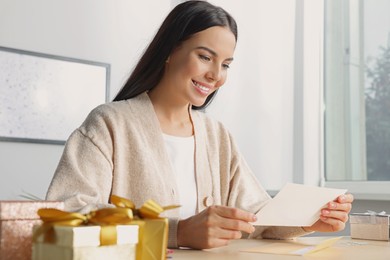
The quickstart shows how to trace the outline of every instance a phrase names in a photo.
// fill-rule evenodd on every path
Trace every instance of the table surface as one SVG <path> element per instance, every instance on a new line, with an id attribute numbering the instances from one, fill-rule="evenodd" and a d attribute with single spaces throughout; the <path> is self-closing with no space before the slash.
<path id="1" fill-rule="evenodd" d="M 240 250 L 268 245 L 271 243 L 293 243 L 316 244 L 332 237 L 301 237 L 294 240 L 287 241 L 271 240 L 254 240 L 244 239 L 232 241 L 228 246 L 206 250 L 177 249 L 170 255 L 173 260 L 187 259 L 198 259 L 207 260 L 211 259 L 216 260 L 221 259 L 225 260 L 236 259 L 243 259 L 247 260 L 256 259 L 260 259 L 264 260 L 271 259 L 275 260 L 284 259 L 321 259 L 342 260 L 369 259 L 373 260 L 390 259 L 390 242 L 384 241 L 363 240 L 353 239 L 349 237 L 343 237 L 330 247 L 322 250 L 301 256 L 274 254 L 257 253 L 241 252 Z"/>

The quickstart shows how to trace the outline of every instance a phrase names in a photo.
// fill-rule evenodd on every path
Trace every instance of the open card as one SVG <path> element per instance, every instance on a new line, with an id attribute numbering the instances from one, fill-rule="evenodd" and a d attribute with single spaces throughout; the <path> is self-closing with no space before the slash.
<path id="1" fill-rule="evenodd" d="M 306 254 L 313 253 L 318 251 L 329 247 L 342 237 L 337 237 L 325 240 L 320 243 L 315 245 L 286 242 L 278 242 L 272 243 L 265 245 L 246 249 L 240 250 L 244 252 L 261 253 L 273 254 L 294 255 L 299 255 L 301 256 Z"/>
<path id="2" fill-rule="evenodd" d="M 336 189 L 320 187 L 299 184 L 287 183 L 283 188 L 276 196 L 272 199 L 256 214 L 257 218 L 257 221 L 251 224 L 259 226 L 310 226 L 318 220 L 320 216 L 320 210 L 329 202 L 348 191 L 344 189 Z"/>

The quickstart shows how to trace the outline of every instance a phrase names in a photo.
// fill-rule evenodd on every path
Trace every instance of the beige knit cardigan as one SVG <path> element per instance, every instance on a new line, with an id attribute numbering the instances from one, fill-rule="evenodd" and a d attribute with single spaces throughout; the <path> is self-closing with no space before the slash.
<path id="1" fill-rule="evenodd" d="M 161 129 L 152 104 L 147 94 L 144 93 L 132 99 L 101 105 L 92 111 L 81 126 L 72 133 L 66 144 L 64 151 L 49 188 L 47 195 L 47 200 L 61 200 L 65 202 L 65 208 L 70 211 L 87 212 L 94 209 L 105 207 L 109 204 L 109 196 L 113 194 L 131 199 L 138 207 L 148 199 L 153 199 L 161 205 L 179 204 L 180 200 L 175 176 L 171 168 L 162 135 Z M 197 191 L 197 212 L 204 210 L 207 206 L 220 205 L 235 207 L 255 213 L 259 211 L 270 198 L 254 176 L 239 152 L 231 136 L 221 123 L 211 119 L 202 112 L 191 111 L 191 117 L 194 125 L 195 147 L 195 168 Z M 306 234 L 302 228 L 258 227 L 251 237 L 262 238 L 289 238 Z M 166 211 L 163 215 L 169 218 L 169 247 L 173 248 L 177 247 L 177 226 L 179 219 L 179 209 Z"/>

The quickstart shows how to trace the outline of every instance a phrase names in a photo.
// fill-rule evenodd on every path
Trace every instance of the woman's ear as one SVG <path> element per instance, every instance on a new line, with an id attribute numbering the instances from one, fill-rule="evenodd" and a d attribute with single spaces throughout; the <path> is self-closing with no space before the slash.
<path id="1" fill-rule="evenodd" d="M 169 63 L 170 57 L 169 55 L 165 62 L 168 63 Z"/>

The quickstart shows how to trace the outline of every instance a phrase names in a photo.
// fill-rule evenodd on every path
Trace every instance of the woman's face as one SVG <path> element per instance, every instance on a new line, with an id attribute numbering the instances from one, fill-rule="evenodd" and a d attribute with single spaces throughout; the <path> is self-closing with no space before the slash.
<path id="1" fill-rule="evenodd" d="M 170 94 L 174 96 L 177 101 L 182 102 L 189 103 L 196 106 L 201 106 L 209 95 L 223 85 L 226 79 L 229 66 L 232 61 L 236 42 L 234 34 L 228 28 L 219 26 L 214 26 L 195 34 L 175 49 L 167 60 L 165 72 L 163 79 L 167 82 L 166 86 L 170 90 Z"/>

